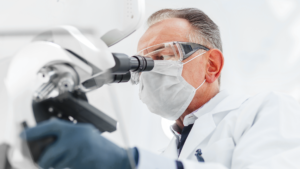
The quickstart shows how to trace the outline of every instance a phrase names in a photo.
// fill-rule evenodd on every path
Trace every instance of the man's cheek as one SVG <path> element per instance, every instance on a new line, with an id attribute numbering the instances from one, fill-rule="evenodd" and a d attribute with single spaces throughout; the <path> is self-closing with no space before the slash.
<path id="1" fill-rule="evenodd" d="M 199 61 L 198 63 L 192 63 L 192 62 L 185 65 L 184 65 L 182 73 L 183 78 L 190 84 L 195 88 L 196 88 L 203 82 L 205 75 L 205 69 L 199 65 Z"/>

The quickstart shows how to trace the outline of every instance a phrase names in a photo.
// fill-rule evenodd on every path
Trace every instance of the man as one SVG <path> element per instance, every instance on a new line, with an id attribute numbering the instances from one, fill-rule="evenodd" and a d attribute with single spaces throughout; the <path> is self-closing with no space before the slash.
<path id="1" fill-rule="evenodd" d="M 130 169 L 130 163 L 129 156 L 133 157 L 138 169 L 150 168 L 165 169 L 183 169 L 208 169 L 212 168 L 216 169 L 229 168 L 235 169 L 250 168 L 300 168 L 300 107 L 298 103 L 289 97 L 270 92 L 251 97 L 230 95 L 225 91 L 220 91 L 220 76 L 224 62 L 221 41 L 218 27 L 208 16 L 198 9 L 183 9 L 179 10 L 165 9 L 153 14 L 148 20 L 149 28 L 139 41 L 138 48 L 139 54 L 155 59 L 155 67 L 152 72 L 142 73 L 140 79 L 140 98 L 147 105 L 151 112 L 158 114 L 165 118 L 176 120 L 175 124 L 171 128 L 175 136 L 161 155 L 154 154 L 138 148 L 132 148 L 128 152 L 102 137 L 93 126 L 84 124 L 75 125 L 59 120 L 50 120 L 24 132 L 28 140 L 35 140 L 51 135 L 57 136 L 57 140 L 46 149 L 39 161 L 39 165 L 44 168 L 99 168 Z"/>

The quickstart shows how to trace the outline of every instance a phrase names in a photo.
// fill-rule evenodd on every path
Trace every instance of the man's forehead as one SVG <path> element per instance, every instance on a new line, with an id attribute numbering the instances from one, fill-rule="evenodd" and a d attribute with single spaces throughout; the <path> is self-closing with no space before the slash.
<path id="1" fill-rule="evenodd" d="M 148 28 L 148 29 L 145 33 L 141 38 L 138 45 L 138 51 L 157 44 L 174 41 L 188 41 L 188 36 L 187 36 L 191 29 L 192 29 L 191 26 L 187 20 L 178 18 L 170 18 L 172 19 L 167 19 L 159 22 L 155 24 Z"/>

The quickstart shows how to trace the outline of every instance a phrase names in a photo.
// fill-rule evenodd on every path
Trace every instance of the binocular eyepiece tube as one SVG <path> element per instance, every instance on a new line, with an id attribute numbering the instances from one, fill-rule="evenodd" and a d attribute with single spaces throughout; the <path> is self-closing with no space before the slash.
<path id="1" fill-rule="evenodd" d="M 137 72 L 150 71 L 152 70 L 154 66 L 154 62 L 152 58 L 140 56 L 138 55 L 136 56 L 132 56 L 130 59 L 130 64 L 131 68 L 130 68 L 132 72 Z"/>
<path id="2" fill-rule="evenodd" d="M 137 55 L 137 56 L 128 57 L 127 55 L 119 53 L 113 53 L 113 56 L 116 64 L 114 68 L 111 69 L 113 74 L 114 74 L 114 78 L 113 83 L 117 83 L 128 82 L 131 78 L 131 72 L 139 73 L 142 72 L 146 71 L 150 71 L 152 70 L 154 66 L 154 62 L 152 58 L 145 57 Z"/>
<path id="3" fill-rule="evenodd" d="M 127 55 L 120 53 L 113 53 L 113 55 L 115 62 L 115 67 L 111 68 L 108 74 L 101 74 L 85 81 L 81 83 L 84 91 L 90 91 L 92 90 L 100 87 L 107 83 L 119 83 L 128 82 L 131 78 L 132 77 L 131 73 L 138 73 L 146 71 L 151 71 L 154 67 L 154 62 L 152 58 L 145 57 L 137 55 L 136 56 L 128 57 Z M 113 77 L 111 78 L 111 74 Z M 106 80 L 108 79 L 112 79 L 110 80 Z"/>

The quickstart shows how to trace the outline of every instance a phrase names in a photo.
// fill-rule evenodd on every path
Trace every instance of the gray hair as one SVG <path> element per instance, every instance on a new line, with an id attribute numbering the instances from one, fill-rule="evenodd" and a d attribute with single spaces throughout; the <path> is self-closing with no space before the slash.
<path id="1" fill-rule="evenodd" d="M 148 19 L 148 25 L 149 27 L 154 24 L 163 20 L 173 18 L 177 18 L 186 19 L 192 26 L 194 28 L 192 32 L 191 32 L 187 35 L 190 42 L 198 43 L 204 45 L 205 45 L 210 48 L 216 48 L 222 51 L 222 46 L 219 28 L 218 27 L 204 12 L 198 9 L 194 8 L 186 8 L 182 9 L 163 9 L 158 11 L 151 15 Z"/>
<path id="2" fill-rule="evenodd" d="M 208 47 L 209 48 L 214 48 L 218 49 L 222 52 L 223 51 L 219 28 L 218 27 L 204 12 L 198 9 L 194 8 L 186 8 L 182 9 L 163 9 L 158 11 L 154 13 L 149 17 L 147 22 L 149 27 L 154 24 L 163 20 L 173 18 L 179 18 L 187 20 L 192 26 L 194 28 L 192 32 L 191 32 L 187 35 L 190 42 L 198 43 Z M 220 80 L 221 76 L 219 76 L 218 80 L 219 86 L 220 84 Z"/>

